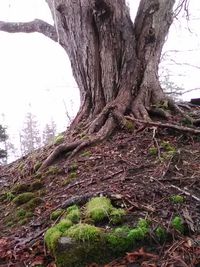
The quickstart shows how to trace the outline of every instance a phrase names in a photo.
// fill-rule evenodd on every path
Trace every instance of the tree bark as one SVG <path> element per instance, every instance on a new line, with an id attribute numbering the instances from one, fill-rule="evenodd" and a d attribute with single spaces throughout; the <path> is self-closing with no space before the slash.
<path id="1" fill-rule="evenodd" d="M 173 10 L 174 0 L 141 0 L 134 24 L 132 22 L 130 17 L 129 10 L 124 0 L 79 0 L 75 1 L 55 0 L 47 0 L 53 16 L 62 44 L 70 59 L 74 76 L 80 90 L 81 100 L 81 106 L 78 114 L 74 122 L 76 124 L 85 120 L 96 120 L 92 125 L 92 131 L 97 131 L 107 122 L 110 106 L 115 107 L 120 113 L 124 114 L 132 112 L 136 118 L 148 119 L 148 112 L 152 105 L 165 99 L 165 96 L 160 85 L 158 78 L 158 67 L 161 53 L 164 42 L 173 18 Z"/>

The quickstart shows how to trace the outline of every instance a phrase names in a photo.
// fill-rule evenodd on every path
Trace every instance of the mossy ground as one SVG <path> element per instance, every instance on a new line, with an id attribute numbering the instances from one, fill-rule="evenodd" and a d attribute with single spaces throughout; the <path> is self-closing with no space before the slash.
<path id="1" fill-rule="evenodd" d="M 179 189 L 184 190 L 188 188 L 190 194 L 200 198 L 198 190 L 200 183 L 198 178 L 200 153 L 200 143 L 197 137 L 177 132 L 171 129 L 157 129 L 155 136 L 161 150 L 161 156 L 166 148 L 161 147 L 162 142 L 168 142 L 172 147 L 176 148 L 176 152 L 160 161 L 157 155 L 150 155 L 148 149 L 154 145 L 152 138 L 152 128 L 147 127 L 141 131 L 129 133 L 126 129 L 114 135 L 108 140 L 89 148 L 90 156 L 82 156 L 82 151 L 68 162 L 66 158 L 60 158 L 55 164 L 55 169 L 48 173 L 47 170 L 35 173 L 34 166 L 37 162 L 41 162 L 49 153 L 52 148 L 46 148 L 24 158 L 8 167 L 2 168 L 1 176 L 9 177 L 0 189 L 1 216 L 0 221 L 0 238 L 9 236 L 9 240 L 14 240 L 17 233 L 20 237 L 18 244 L 23 242 L 27 232 L 34 238 L 38 232 L 56 222 L 50 219 L 51 213 L 71 197 L 84 196 L 91 193 L 102 192 L 122 197 L 116 201 L 116 207 L 125 209 L 130 211 L 125 215 L 125 220 L 117 225 L 113 224 L 109 216 L 104 219 L 104 223 L 100 222 L 98 226 L 114 229 L 123 226 L 133 229 L 137 227 L 137 222 L 140 217 L 150 219 L 150 234 L 157 242 L 162 244 L 163 248 L 160 259 L 165 255 L 170 257 L 166 245 L 170 246 L 182 234 L 173 227 L 171 223 L 175 216 L 180 216 L 186 228 L 185 234 L 190 238 L 191 233 L 195 233 L 194 240 L 200 231 L 197 220 L 200 216 L 199 202 L 193 198 L 181 193 Z M 30 211 L 25 209 L 26 203 L 16 207 L 12 199 L 18 195 L 11 190 L 16 184 L 32 184 L 40 179 L 45 185 L 40 189 L 32 191 L 36 198 L 44 200 L 31 211 L 33 216 L 23 219 L 19 218 L 24 212 L 17 214 L 18 208 Z M 13 261 L 20 262 L 23 256 L 29 254 L 29 259 L 24 262 L 28 264 L 34 261 L 32 255 L 37 254 L 44 258 L 45 266 L 49 264 L 49 257 L 44 256 L 42 236 L 38 236 L 26 252 L 21 251 Z M 67 179 L 69 172 L 77 171 L 77 177 L 64 185 L 63 182 Z M 185 200 L 181 203 L 174 203 L 170 197 L 183 194 Z M 86 220 L 83 216 L 85 209 L 81 207 L 81 223 L 92 223 L 91 219 Z M 191 266 L 190 257 L 186 249 L 184 258 L 187 266 Z M 12 253 L 16 244 L 8 241 L 8 249 Z M 186 210 L 191 220 L 188 226 L 184 217 Z M 154 244 L 155 254 L 160 255 L 159 245 Z M 75 171 L 69 168 L 75 163 L 78 167 Z M 161 226 L 166 232 L 163 237 L 162 230 L 155 230 Z M 174 252 L 181 257 L 181 252 L 177 248 Z M 144 244 L 151 246 L 148 237 Z M 192 254 L 195 258 L 195 247 Z M 173 240 L 167 237 L 173 235 Z M 37 242 L 42 243 L 40 247 Z M 5 259 L 4 264 L 9 260 Z"/>

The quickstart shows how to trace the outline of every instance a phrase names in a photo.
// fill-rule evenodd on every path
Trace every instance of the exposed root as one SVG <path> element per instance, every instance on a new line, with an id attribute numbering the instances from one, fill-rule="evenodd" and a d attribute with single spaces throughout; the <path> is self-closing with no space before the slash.
<path id="1" fill-rule="evenodd" d="M 147 125 L 158 126 L 156 127 L 171 128 L 177 130 L 186 132 L 196 134 L 200 134 L 200 130 L 192 128 L 182 126 L 168 123 L 164 123 L 148 121 L 137 119 L 133 118 L 135 117 L 129 116 L 125 116 L 125 118 L 137 123 L 142 123 Z"/>

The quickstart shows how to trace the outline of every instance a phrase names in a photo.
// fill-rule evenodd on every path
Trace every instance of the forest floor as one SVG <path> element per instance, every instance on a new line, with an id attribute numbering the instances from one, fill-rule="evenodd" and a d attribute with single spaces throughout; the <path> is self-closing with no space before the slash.
<path id="1" fill-rule="evenodd" d="M 79 199 L 84 196 L 91 196 L 99 194 L 114 196 L 118 197 L 118 204 L 124 207 L 129 212 L 135 215 L 135 221 L 139 218 L 146 218 L 152 223 L 152 229 L 156 229 L 157 225 L 162 225 L 171 235 L 170 239 L 162 244 L 156 240 L 153 230 L 150 234 L 152 242 L 141 247 L 106 265 L 106 267 L 139 266 L 163 267 L 172 266 L 178 267 L 185 266 L 200 266 L 200 135 L 194 135 L 168 128 L 152 127 L 142 127 L 131 132 L 124 130 L 114 134 L 110 139 L 82 151 L 69 161 L 64 156 L 44 172 L 37 174 L 38 162 L 43 160 L 44 155 L 54 147 L 47 147 L 17 161 L 0 170 L 0 266 L 55 266 L 53 258 L 48 254 L 44 244 L 44 231 L 54 223 L 50 218 L 51 213 L 73 197 Z M 17 207 L 13 199 L 18 193 L 30 191 L 37 197 L 30 207 L 25 203 Z M 182 234 L 171 228 L 171 222 L 174 216 L 179 216 L 183 219 L 186 231 Z M 177 203 L 172 198 L 177 195 L 183 197 L 183 201 Z M 177 116 L 175 121 L 179 122 L 180 118 Z"/>

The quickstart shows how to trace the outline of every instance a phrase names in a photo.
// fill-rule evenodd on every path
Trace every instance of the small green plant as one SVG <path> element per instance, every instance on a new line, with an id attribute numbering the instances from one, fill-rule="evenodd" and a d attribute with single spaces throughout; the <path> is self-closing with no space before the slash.
<path id="1" fill-rule="evenodd" d="M 73 223 L 78 223 L 80 221 L 81 213 L 79 207 L 75 205 L 72 206 L 67 209 L 66 219 L 68 219 Z"/>
<path id="2" fill-rule="evenodd" d="M 158 240 L 162 242 L 166 240 L 167 236 L 167 232 L 166 231 L 163 227 L 160 226 L 156 228 L 155 233 L 155 234 L 158 239 Z"/>
<path id="3" fill-rule="evenodd" d="M 179 216 L 175 216 L 177 217 L 174 217 L 171 223 L 172 227 L 176 230 L 181 233 L 183 233 L 185 229 L 184 230 L 184 226 L 182 218 Z"/>
<path id="4" fill-rule="evenodd" d="M 158 149 L 155 147 L 150 147 L 148 151 L 149 155 L 152 155 L 153 156 L 158 154 Z"/>
<path id="5" fill-rule="evenodd" d="M 112 206 L 110 199 L 109 199 L 105 197 L 94 197 L 96 198 L 92 198 L 86 205 L 86 216 L 91 218 L 94 222 L 99 222 L 106 218 L 108 218 L 111 211 L 113 207 Z"/>
<path id="6" fill-rule="evenodd" d="M 50 216 L 51 221 L 52 220 L 55 220 L 61 216 L 64 210 L 62 209 L 58 209 L 54 211 L 53 211 Z"/>
<path id="7" fill-rule="evenodd" d="M 64 136 L 60 134 L 55 138 L 54 143 L 56 145 L 58 145 L 64 142 Z"/>
<path id="8" fill-rule="evenodd" d="M 113 208 L 111 212 L 110 213 L 110 219 L 111 223 L 115 224 L 119 224 L 123 222 L 124 217 L 126 214 L 125 210 L 123 209 L 119 209 Z"/>
<path id="9" fill-rule="evenodd" d="M 21 194 L 20 194 L 13 199 L 13 202 L 18 206 L 28 202 L 29 201 L 35 197 L 36 196 L 32 193 L 30 192 L 26 192 Z"/>
<path id="10" fill-rule="evenodd" d="M 88 224 L 84 224 L 80 223 L 70 227 L 66 232 L 65 230 L 64 236 L 67 236 L 72 238 L 78 241 L 86 242 L 87 241 L 97 241 L 99 240 L 101 235 L 101 229 L 94 226 Z"/>
<path id="11" fill-rule="evenodd" d="M 170 199 L 172 202 L 172 203 L 176 204 L 180 204 L 184 202 L 185 198 L 183 196 L 179 195 L 174 195 L 170 197 Z"/>

